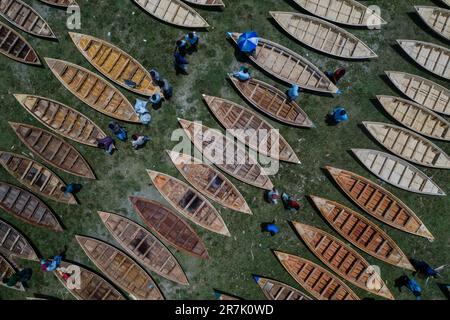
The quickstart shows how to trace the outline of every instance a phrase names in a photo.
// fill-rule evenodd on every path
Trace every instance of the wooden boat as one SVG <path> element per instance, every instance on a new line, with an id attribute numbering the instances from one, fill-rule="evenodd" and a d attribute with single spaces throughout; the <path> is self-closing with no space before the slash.
<path id="1" fill-rule="evenodd" d="M 430 141 L 412 131 L 393 125 L 385 123 L 369 122 L 362 122 L 370 134 L 382 145 L 396 155 L 408 161 L 427 167 L 445 169 L 450 169 L 450 157 L 441 149 Z"/>
<path id="2" fill-rule="evenodd" d="M 227 294 L 217 290 L 214 290 L 214 293 L 217 300 L 230 301 L 236 301 L 241 300 L 241 299 L 232 295 Z"/>
<path id="3" fill-rule="evenodd" d="M 218 7 L 220 8 L 224 8 L 225 6 L 224 2 L 221 0 L 182 0 L 185 2 L 192 5 L 195 5 L 208 8 L 214 8 Z"/>
<path id="4" fill-rule="evenodd" d="M 57 278 L 70 293 L 78 300 L 126 300 L 124 296 L 107 281 L 102 277 L 78 264 L 72 263 L 74 262 L 69 263 L 65 261 L 61 261 L 60 268 L 55 271 L 54 273 Z M 73 281 L 72 279 L 64 279 L 63 273 L 67 273 L 73 276 L 73 271 L 71 267 L 72 266 L 80 270 L 80 289 L 74 288 L 67 284 Z"/>
<path id="5" fill-rule="evenodd" d="M 94 73 L 80 66 L 62 60 L 58 60 L 49 58 L 44 59 L 58 80 L 73 94 L 79 99 L 94 109 L 110 117 L 120 120 L 135 123 L 140 123 L 138 115 L 136 114 L 132 105 L 122 93 L 112 85 L 105 80 Z"/>
<path id="6" fill-rule="evenodd" d="M 309 296 L 298 290 L 288 285 L 275 280 L 270 279 L 257 276 L 254 276 L 254 280 L 260 287 L 263 293 L 268 300 L 313 300 Z"/>
<path id="7" fill-rule="evenodd" d="M 91 179 L 95 179 L 95 176 L 88 164 L 81 154 L 73 147 L 62 139 L 51 133 L 42 129 L 30 125 L 18 123 L 8 122 L 14 130 L 21 141 L 32 151 L 45 161 L 58 168 L 68 173 L 85 178 Z"/>
<path id="8" fill-rule="evenodd" d="M 432 6 L 415 6 L 415 9 L 421 18 L 427 26 L 439 35 L 445 39 L 450 40 L 450 25 L 448 24 L 448 20 L 450 16 L 450 10 L 438 7 Z"/>
<path id="9" fill-rule="evenodd" d="M 450 81 L 450 68 L 449 64 L 450 60 L 450 51 L 446 48 L 432 43 L 420 41 L 412 40 L 396 40 L 400 46 L 416 63 L 430 72 L 436 75 L 444 78 Z"/>
<path id="10" fill-rule="evenodd" d="M 424 173 L 406 161 L 390 154 L 375 150 L 361 149 L 352 149 L 352 151 L 362 164 L 373 174 L 384 181 L 394 186 L 410 192 L 438 196 L 446 196 L 445 192 Z"/>
<path id="11" fill-rule="evenodd" d="M 189 285 L 188 280 L 183 270 L 177 260 L 171 253 L 159 240 L 143 227 L 128 219 L 119 215 L 105 212 L 98 211 L 100 218 L 114 238 L 128 253 L 145 267 L 165 278 L 183 285 Z"/>
<path id="12" fill-rule="evenodd" d="M 2 285 L 8 288 L 13 289 L 20 291 L 25 291 L 25 289 L 22 283 L 21 282 L 17 282 L 17 284 L 11 287 L 6 285 L 3 281 L 4 279 L 8 279 L 16 273 L 16 271 L 12 264 L 4 257 L 0 254 L 0 285 Z"/>
<path id="13" fill-rule="evenodd" d="M 49 5 L 65 8 L 69 7 L 70 6 L 79 6 L 75 0 L 40 0 L 40 1 Z"/>
<path id="14" fill-rule="evenodd" d="M 173 163 L 186 180 L 195 188 L 200 192 L 212 200 L 227 208 L 244 213 L 252 214 L 251 210 L 248 205 L 245 199 L 239 191 L 224 175 L 214 168 L 188 155 L 172 151 L 166 150 Z"/>
<path id="15" fill-rule="evenodd" d="M 387 71 L 386 73 L 394 85 L 404 94 L 409 98 L 419 104 L 431 110 L 445 115 L 450 116 L 450 90 L 427 79 L 411 74 L 400 72 Z"/>
<path id="16" fill-rule="evenodd" d="M 228 138 L 219 131 L 207 127 L 184 119 L 177 119 L 185 132 L 197 149 L 201 151 L 206 159 L 213 163 L 222 170 L 239 180 L 251 185 L 264 189 L 271 190 L 273 185 L 264 170 L 252 156 L 240 145 Z M 212 157 L 210 152 L 203 153 L 204 147 L 208 150 L 213 150 L 217 153 L 216 157 Z M 217 155 L 222 154 L 222 159 L 217 160 Z M 235 159 L 228 159 L 233 155 Z"/>
<path id="17" fill-rule="evenodd" d="M 371 264 L 364 259 L 359 253 L 343 242 L 320 229 L 307 225 L 292 221 L 293 226 L 307 246 L 318 258 L 334 272 L 349 282 L 356 286 L 373 294 L 383 297 L 394 301 L 394 297 L 379 274 L 374 269 Z"/>
<path id="18" fill-rule="evenodd" d="M 198 29 L 208 28 L 209 24 L 201 16 L 201 15 L 188 5 L 179 0 L 163 0 L 159 1 L 145 0 L 134 0 L 139 6 L 151 15 L 167 23 L 180 27 Z"/>
<path id="19" fill-rule="evenodd" d="M 33 95 L 19 94 L 15 94 L 14 96 L 23 107 L 26 110 L 45 126 L 51 130 L 67 138 L 86 145 L 94 147 L 97 147 L 97 140 L 106 137 L 106 135 L 100 127 L 82 113 L 59 102 L 43 97 Z"/>
<path id="20" fill-rule="evenodd" d="M 34 49 L 20 34 L 13 29 L 4 24 L 0 21 L 0 53 L 16 61 L 32 65 L 41 65 L 41 62 L 36 51 Z"/>
<path id="21" fill-rule="evenodd" d="M 374 223 L 361 214 L 338 203 L 329 200 L 314 196 L 310 196 L 318 210 L 327 221 L 340 235 L 359 249 L 380 260 L 398 267 L 415 271 L 408 258 L 402 251 L 391 237 Z"/>
<path id="22" fill-rule="evenodd" d="M 332 22 L 355 27 L 367 27 L 387 24 L 386 22 L 372 10 L 358 2 L 353 0 L 293 0 L 305 10 L 315 15 Z"/>
<path id="23" fill-rule="evenodd" d="M 155 171 L 147 170 L 148 173 L 154 185 L 165 199 L 181 214 L 196 224 L 210 231 L 227 236 L 231 236 L 221 216 L 208 200 L 195 190 L 183 182 L 171 176 Z"/>
<path id="24" fill-rule="evenodd" d="M 306 259 L 279 251 L 274 251 L 274 253 L 280 262 L 286 270 L 301 286 L 318 300 L 360 300 L 359 298 L 345 283 L 322 267 Z"/>
<path id="25" fill-rule="evenodd" d="M 449 7 L 450 7 L 450 0 L 441 0 L 441 2 Z"/>
<path id="26" fill-rule="evenodd" d="M 118 249 L 102 241 L 93 238 L 82 236 L 76 236 L 76 239 L 90 260 L 113 282 L 129 294 L 134 300 L 163 300 L 164 298 L 162 294 L 149 274 L 133 260 L 127 255 Z"/>
<path id="27" fill-rule="evenodd" d="M 56 37 L 54 33 L 46 21 L 40 16 L 38 12 L 31 7 L 31 6 L 20 0 L 2 0 L 0 3 L 0 15 L 2 16 L 12 24 L 18 28 L 32 35 L 41 37 L 45 38 L 56 39 Z"/>
<path id="28" fill-rule="evenodd" d="M 422 222 L 413 211 L 409 208 L 400 200 L 391 193 L 380 186 L 367 179 L 352 172 L 330 167 L 325 168 L 342 190 L 362 209 L 375 218 L 397 229 L 419 236 L 425 237 L 431 240 L 435 240 L 433 236 Z"/>
<path id="29" fill-rule="evenodd" d="M 211 111 L 225 129 L 239 141 L 247 145 L 254 150 L 262 154 L 279 160 L 298 164 L 300 162 L 294 150 L 277 130 L 257 114 L 252 111 L 226 99 L 205 95 L 202 96 Z"/>
<path id="30" fill-rule="evenodd" d="M 147 226 L 151 228 L 154 233 L 158 235 L 158 237 L 169 243 L 177 249 L 184 252 L 199 258 L 206 259 L 210 259 L 204 243 L 191 226 L 177 215 L 170 210 L 159 203 L 154 201 L 139 197 L 129 197 L 129 198 L 135 210 L 140 216 Z"/>
<path id="31" fill-rule="evenodd" d="M 36 253 L 26 238 L 17 230 L 6 222 L 0 219 L 0 251 L 5 252 L 8 256 L 10 255 L 15 256 L 19 258 L 34 261 L 38 261 L 38 257 Z"/>
<path id="32" fill-rule="evenodd" d="M 444 118 L 431 111 L 431 110 L 409 100 L 404 99 L 391 96 L 377 96 L 377 98 L 387 113 L 393 117 L 397 121 L 406 127 L 418 133 L 428 137 L 448 141 L 450 141 L 450 123 Z"/>
<path id="33" fill-rule="evenodd" d="M 249 55 L 249 59 L 262 69 L 268 73 L 284 82 L 291 84 L 295 84 L 307 90 L 325 93 L 334 94 L 338 92 L 338 89 L 321 70 L 309 61 L 293 51 L 281 45 L 259 37 L 259 41 L 254 55 Z M 231 38 L 236 44 L 241 34 L 239 33 L 230 33 Z"/>
<path id="34" fill-rule="evenodd" d="M 377 54 L 358 38 L 349 32 L 330 23 L 315 17 L 298 13 L 287 12 L 271 11 L 270 13 L 277 23 L 289 34 L 298 41 L 310 47 L 323 53 L 331 55 L 339 58 L 350 59 L 369 59 L 378 58 Z"/>
<path id="35" fill-rule="evenodd" d="M 231 82 L 246 100 L 259 111 L 285 124 L 297 127 L 301 127 L 312 128 L 314 125 L 305 112 L 300 108 L 296 102 L 287 100 L 286 94 L 280 90 L 264 82 L 253 78 L 244 82 L 239 81 L 239 80 L 231 75 L 228 76 Z"/>
<path id="36" fill-rule="evenodd" d="M 154 83 L 150 74 L 137 60 L 119 48 L 103 40 L 87 35 L 77 33 L 69 32 L 69 34 L 78 49 L 89 62 L 100 72 L 109 79 L 119 85 L 135 93 L 147 96 L 151 96 L 156 93 L 162 94 L 160 88 Z M 125 80 L 130 80 L 136 83 L 136 89 L 126 85 Z"/>

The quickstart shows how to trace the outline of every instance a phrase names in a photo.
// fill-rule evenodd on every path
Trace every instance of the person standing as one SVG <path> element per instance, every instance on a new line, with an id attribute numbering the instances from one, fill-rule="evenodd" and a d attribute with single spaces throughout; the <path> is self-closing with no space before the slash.
<path id="1" fill-rule="evenodd" d="M 74 195 L 81 191 L 83 185 L 74 183 L 70 183 L 66 186 L 62 186 L 61 189 L 61 190 L 67 197 L 67 195 L 72 194 Z"/>
<path id="2" fill-rule="evenodd" d="M 133 134 L 132 137 L 132 147 L 136 150 L 143 147 L 147 142 L 151 140 L 149 136 L 136 134 Z"/>
<path id="3" fill-rule="evenodd" d="M 293 84 L 290 89 L 287 90 L 287 94 L 289 102 L 295 102 L 298 98 L 300 93 L 300 89 L 298 85 Z"/>

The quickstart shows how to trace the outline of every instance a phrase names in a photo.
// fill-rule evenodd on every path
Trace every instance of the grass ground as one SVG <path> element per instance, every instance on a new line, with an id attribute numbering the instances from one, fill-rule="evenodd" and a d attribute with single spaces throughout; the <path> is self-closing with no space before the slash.
<path id="1" fill-rule="evenodd" d="M 0 216 L 26 234 L 41 256 L 52 256 L 68 245 L 67 258 L 95 269 L 75 241 L 74 234 L 89 235 L 115 243 L 96 214 L 97 210 L 116 212 L 140 221 L 127 199 L 129 195 L 141 195 L 164 202 L 147 177 L 144 169 L 154 169 L 182 178 L 163 151 L 177 144 L 170 139 L 172 131 L 178 127 L 177 117 L 200 120 L 210 127 L 220 128 L 201 100 L 201 93 L 221 96 L 246 105 L 224 76 L 239 66 L 234 56 L 234 49 L 225 38 L 226 31 L 256 30 L 261 36 L 278 42 L 298 52 L 322 69 L 347 68 L 348 74 L 339 84 L 345 93 L 335 98 L 304 93 L 298 101 L 318 127 L 313 130 L 304 130 L 287 127 L 268 119 L 286 138 L 301 158 L 302 165 L 281 164 L 280 172 L 271 179 L 279 189 L 300 196 L 314 194 L 338 201 L 352 208 L 357 209 L 331 182 L 321 169 L 325 164 L 354 171 L 376 181 L 347 151 L 351 148 L 382 148 L 369 138 L 360 125 L 363 120 L 392 122 L 373 101 L 377 94 L 401 95 L 383 77 L 384 70 L 399 70 L 421 75 L 446 86 L 446 82 L 420 69 L 400 55 L 395 45 L 395 39 L 418 39 L 446 45 L 417 20 L 413 7 L 418 1 L 403 0 L 399 1 L 380 0 L 375 2 L 382 8 L 382 16 L 390 23 L 381 30 L 349 29 L 378 53 L 379 58 L 373 61 L 355 62 L 340 61 L 318 53 L 297 43 L 281 32 L 268 17 L 269 10 L 290 11 L 300 10 L 292 1 L 274 0 L 226 0 L 227 8 L 223 13 L 198 9 L 213 27 L 209 32 L 201 33 L 202 44 L 198 53 L 190 57 L 190 75 L 177 77 L 173 70 L 171 57 L 174 41 L 186 31 L 159 22 L 138 8 L 132 1 L 96 1 L 78 0 L 81 6 L 82 24 L 81 32 L 108 40 L 136 57 L 148 68 L 155 67 L 175 86 L 175 97 L 161 109 L 152 113 L 153 121 L 148 128 L 126 124 L 129 133 L 142 132 L 151 135 L 153 139 L 144 150 L 133 151 L 129 144 L 119 143 L 117 152 L 111 157 L 96 149 L 73 143 L 95 170 L 98 180 L 93 182 L 75 178 L 55 169 L 66 182 L 78 181 L 84 184 L 79 206 L 65 206 L 46 200 L 67 228 L 63 234 L 50 233 L 23 223 L 1 210 Z M 288 221 L 295 220 L 314 225 L 335 234 L 306 199 L 304 209 L 295 214 L 285 212 L 281 206 L 273 207 L 263 203 L 261 191 L 232 179 L 245 196 L 255 214 L 251 217 L 218 207 L 232 234 L 232 238 L 225 238 L 193 226 L 204 239 L 212 258 L 208 261 L 201 261 L 171 249 L 184 268 L 191 283 L 189 287 L 178 286 L 152 273 L 167 299 L 213 299 L 213 287 L 247 299 L 263 299 L 262 294 L 252 278 L 252 273 L 271 277 L 298 287 L 272 254 L 272 248 L 300 255 L 319 263 L 289 226 Z M 0 149 L 28 153 L 8 125 L 9 120 L 41 125 L 14 100 L 13 93 L 26 93 L 43 95 L 67 104 L 86 114 L 105 129 L 110 119 L 80 102 L 55 79 L 49 69 L 26 66 L 0 56 Z M 423 259 L 436 266 L 450 262 L 449 222 L 450 202 L 448 197 L 421 196 L 403 191 L 378 181 L 415 210 L 437 239 L 433 243 L 381 225 L 409 256 Z M 61 58 L 94 70 L 77 50 L 69 38 L 65 24 L 67 16 L 64 11 L 49 7 L 36 0 L 26 0 L 46 18 L 58 35 L 59 43 L 26 36 L 42 57 Z M 39 293 L 64 299 L 73 299 L 53 275 L 40 272 L 36 264 L 20 261 L 20 265 L 33 267 L 34 273 L 29 290 L 23 294 L 0 287 L 0 297 L 4 299 L 19 299 Z M 394 279 L 402 275 L 404 271 L 376 260 L 362 252 L 369 262 L 380 265 L 383 277 L 397 299 L 409 299 L 413 296 L 405 290 L 400 293 L 393 287 Z M 328 127 L 324 121 L 325 114 L 336 105 L 343 105 L 351 114 L 351 122 L 337 127 Z M 421 168 L 449 193 L 450 171 Z M 274 219 L 281 228 L 281 233 L 273 238 L 260 233 L 259 224 Z M 424 288 L 423 299 L 445 299 L 434 280 L 426 285 L 420 280 Z M 255 69 L 255 76 L 285 90 L 282 84 Z M 18 184 L 2 168 L 0 180 Z M 450 146 L 442 141 L 435 143 L 450 154 Z M 362 298 L 371 296 L 351 286 Z M 121 90 L 132 102 L 137 97 Z M 431 1 L 423 0 L 419 4 L 438 5 Z M 449 281 L 448 269 L 442 281 Z M 376 1 L 362 1 L 368 6 Z"/>

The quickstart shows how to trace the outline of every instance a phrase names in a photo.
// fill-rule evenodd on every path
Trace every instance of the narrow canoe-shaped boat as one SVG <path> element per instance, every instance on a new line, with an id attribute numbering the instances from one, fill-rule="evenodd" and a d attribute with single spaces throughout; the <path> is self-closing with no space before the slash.
<path id="1" fill-rule="evenodd" d="M 444 78 L 450 81 L 450 51 L 446 48 L 432 43 L 420 41 L 412 40 L 396 40 L 400 46 L 416 63 L 430 72 L 436 75 Z"/>
<path id="2" fill-rule="evenodd" d="M 228 294 L 225 293 L 217 290 L 214 290 L 214 294 L 217 300 L 232 301 L 234 301 L 241 300 L 241 299 L 232 295 Z"/>
<path id="3" fill-rule="evenodd" d="M 450 25 L 448 24 L 448 20 L 450 16 L 450 10 L 438 7 L 432 6 L 415 6 L 415 9 L 421 18 L 425 23 L 431 29 L 445 39 L 450 40 Z"/>
<path id="4" fill-rule="evenodd" d="M 307 90 L 323 93 L 327 93 L 334 94 L 338 92 L 338 89 L 322 71 L 312 63 L 295 52 L 281 45 L 259 37 L 259 41 L 254 55 L 249 55 L 249 59 L 265 71 L 284 82 L 291 84 L 295 84 Z M 236 44 L 241 34 L 240 33 L 230 33 L 231 38 Z"/>
<path id="5" fill-rule="evenodd" d="M 258 276 L 254 276 L 254 280 L 260 287 L 263 293 L 268 300 L 312 300 L 310 297 L 298 290 L 288 285 L 272 279 L 265 278 Z"/>
<path id="6" fill-rule="evenodd" d="M 396 187 L 400 188 L 407 191 L 412 192 L 429 195 L 440 196 L 446 196 L 445 192 L 424 173 L 406 161 L 388 153 L 385 153 L 380 151 L 364 149 L 352 149 L 352 151 L 359 160 L 372 174 Z"/>
<path id="7" fill-rule="evenodd" d="M 32 35 L 41 37 L 46 38 L 57 39 L 54 33 L 46 21 L 40 16 L 38 12 L 29 5 L 19 0 L 2 0 L 0 3 L 0 15 L 2 16 L 12 24 L 18 28 Z"/>
<path id="8" fill-rule="evenodd" d="M 23 107 L 41 123 L 51 130 L 65 137 L 80 143 L 95 147 L 97 147 L 96 140 L 106 137 L 106 135 L 100 127 L 82 113 L 59 102 L 43 97 L 33 95 L 19 94 L 15 94 L 14 96 Z"/>
<path id="9" fill-rule="evenodd" d="M 409 261 L 407 257 L 391 237 L 374 223 L 362 215 L 336 202 L 313 196 L 310 197 L 322 215 L 327 221 L 340 235 L 359 249 L 380 260 L 398 267 L 410 270 L 415 270 Z"/>
<path id="10" fill-rule="evenodd" d="M 80 66 L 62 60 L 58 60 L 49 58 L 45 58 L 45 60 L 55 76 L 67 89 L 79 99 L 94 109 L 110 117 L 120 120 L 135 123 L 139 123 L 139 118 L 135 112 L 133 107 L 124 95 L 116 88 L 104 79 L 92 72 Z"/>
<path id="11" fill-rule="evenodd" d="M 145 267 L 166 278 L 172 281 L 185 285 L 189 284 L 188 280 L 183 270 L 177 260 L 171 253 L 159 240 L 143 227 L 132 221 L 120 215 L 99 211 L 98 214 L 105 225 L 116 241 L 133 257 Z"/>
<path id="12" fill-rule="evenodd" d="M 17 282 L 17 284 L 11 287 L 6 285 L 3 281 L 4 279 L 8 279 L 16 273 L 16 271 L 12 264 L 4 257 L 0 254 L 0 285 L 2 285 L 6 287 L 11 289 L 15 289 L 19 291 L 25 291 L 25 289 L 22 283 L 21 282 Z"/>
<path id="13" fill-rule="evenodd" d="M 217 130 L 209 128 L 200 124 L 179 118 L 179 122 L 187 135 L 193 143 L 203 154 L 203 156 L 222 170 L 239 180 L 251 185 L 264 189 L 271 190 L 273 185 L 263 169 L 258 163 L 241 145 L 237 144 Z M 211 150 L 215 150 L 215 156 L 212 157 Z M 223 158 L 218 160 L 219 157 Z"/>
<path id="14" fill-rule="evenodd" d="M 0 219 L 0 251 L 4 252 L 8 255 L 12 255 L 24 259 L 34 261 L 38 261 L 38 257 L 36 253 L 26 238 L 17 230 L 6 222 Z"/>
<path id="15" fill-rule="evenodd" d="M 307 291 L 318 300 L 359 300 L 359 298 L 345 283 L 322 267 L 306 259 L 293 255 L 278 251 L 274 251 L 274 253 L 282 265 L 295 280 Z"/>
<path id="16" fill-rule="evenodd" d="M 11 28 L 1 22 L 0 23 L 0 53 L 16 61 L 32 65 L 41 65 L 41 62 L 36 52 L 30 44 L 17 32 Z"/>
<path id="17" fill-rule="evenodd" d="M 128 197 L 135 210 L 140 216 L 147 226 L 151 228 L 154 233 L 179 250 L 199 258 L 208 259 L 209 257 L 206 247 L 202 240 L 190 225 L 170 210 L 158 202 L 139 197 Z"/>
<path id="18" fill-rule="evenodd" d="M 119 85 L 133 92 L 146 96 L 150 96 L 156 93 L 161 93 L 161 89 L 154 83 L 150 74 L 137 60 L 119 48 L 103 40 L 87 35 L 77 33 L 69 32 L 69 34 L 78 49 L 89 62 L 100 72 L 109 79 Z M 130 80 L 136 84 L 136 89 L 126 85 L 126 80 Z"/>
<path id="19" fill-rule="evenodd" d="M 65 8 L 66 8 L 70 6 L 79 6 L 75 0 L 39 0 L 49 5 Z"/>
<path id="20" fill-rule="evenodd" d="M 418 133 L 428 137 L 448 141 L 450 141 L 450 123 L 444 118 L 431 111 L 431 110 L 409 100 L 391 96 L 377 96 L 377 98 L 387 113 L 404 126 Z"/>
<path id="21" fill-rule="evenodd" d="M 297 127 L 301 127 L 312 128 L 314 125 L 305 112 L 300 108 L 296 102 L 292 101 L 288 101 L 286 94 L 280 90 L 262 81 L 253 78 L 244 82 L 240 81 L 231 75 L 228 76 L 231 82 L 248 102 L 261 112 L 285 124 Z"/>
<path id="22" fill-rule="evenodd" d="M 201 15 L 188 5 L 179 0 L 162 0 L 158 1 L 150 0 L 134 0 L 134 2 L 151 15 L 167 23 L 186 28 L 201 29 L 208 28 L 209 24 L 201 16 Z"/>
<path id="23" fill-rule="evenodd" d="M 198 192 L 183 182 L 171 176 L 155 171 L 147 170 L 148 173 L 153 183 L 161 194 L 178 212 L 198 225 L 210 231 L 227 236 L 231 236 L 222 218 L 215 208 L 211 205 L 209 201 Z"/>
<path id="24" fill-rule="evenodd" d="M 434 240 L 433 236 L 416 214 L 399 199 L 391 193 L 380 186 L 367 179 L 352 172 L 330 167 L 326 167 L 331 176 L 339 186 L 347 195 L 351 199 L 362 209 L 375 218 L 393 227 L 408 233 Z"/>
<path id="25" fill-rule="evenodd" d="M 272 11 L 270 13 L 277 23 L 289 34 L 298 41 L 314 49 L 327 54 L 341 58 L 348 59 L 368 59 L 377 58 L 377 54 L 363 42 L 355 36 L 347 31 L 321 19 L 308 15 L 297 13 Z"/>
<path id="26" fill-rule="evenodd" d="M 102 241 L 93 238 L 81 236 L 76 236 L 76 239 L 90 260 L 113 282 L 129 294 L 134 300 L 163 300 L 164 298 L 162 294 L 149 274 L 133 260 L 127 255 L 118 249 Z"/>
<path id="27" fill-rule="evenodd" d="M 224 8 L 225 6 L 224 2 L 221 0 L 182 0 L 185 2 L 189 4 L 200 6 L 208 8 L 214 8 L 218 7 L 220 8 Z"/>
<path id="28" fill-rule="evenodd" d="M 355 250 L 343 242 L 320 229 L 293 221 L 292 223 L 299 235 L 311 251 L 326 265 L 334 272 L 349 282 L 373 294 L 392 300 L 394 299 L 392 294 L 381 277 L 367 261 Z"/>
<path id="29" fill-rule="evenodd" d="M 272 126 L 257 114 L 252 111 L 226 99 L 205 95 L 202 96 L 211 111 L 218 120 L 228 131 L 232 135 L 238 140 L 253 149 L 264 155 L 283 161 L 295 163 L 300 163 L 299 159 L 290 145 Z"/>
<path id="30" fill-rule="evenodd" d="M 95 179 L 95 176 L 88 164 L 81 154 L 73 147 L 62 139 L 51 133 L 42 129 L 30 125 L 10 122 L 11 127 L 12 127 L 21 141 L 32 151 L 45 161 L 65 172 L 78 176 L 90 179 Z"/>
<path id="31" fill-rule="evenodd" d="M 408 161 L 427 167 L 445 169 L 450 169 L 450 157 L 441 149 L 430 141 L 412 131 L 405 129 L 401 127 L 385 123 L 369 122 L 362 122 L 370 134 L 382 145 L 396 155 Z"/>
<path id="32" fill-rule="evenodd" d="M 227 208 L 244 213 L 251 214 L 252 213 L 245 199 L 239 191 L 224 175 L 214 168 L 197 159 L 185 154 L 166 150 L 175 166 L 187 181 L 200 192 L 212 200 Z"/>

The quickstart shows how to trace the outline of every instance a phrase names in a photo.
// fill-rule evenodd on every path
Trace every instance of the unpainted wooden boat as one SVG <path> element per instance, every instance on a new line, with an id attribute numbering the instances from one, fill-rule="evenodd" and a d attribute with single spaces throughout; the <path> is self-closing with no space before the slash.
<path id="1" fill-rule="evenodd" d="M 431 138 L 450 141 L 450 123 L 444 118 L 438 115 L 429 109 L 422 106 L 409 100 L 391 96 L 386 96 L 382 95 L 376 97 L 388 114 L 392 116 L 397 121 L 406 127 L 418 133 Z"/>
<path id="2" fill-rule="evenodd" d="M 293 300 L 291 301 L 300 300 L 313 300 L 309 296 L 298 290 L 288 285 L 275 280 L 270 279 L 258 276 L 254 276 L 254 280 L 260 287 L 263 293 L 268 300 Z"/>
<path id="3" fill-rule="evenodd" d="M 0 285 L 2 285 L 7 288 L 13 289 L 24 292 L 26 290 L 21 282 L 17 282 L 17 284 L 13 286 L 7 286 L 6 283 L 3 283 L 4 279 L 8 279 L 16 273 L 16 270 L 10 262 L 4 257 L 0 254 Z"/>
<path id="4" fill-rule="evenodd" d="M 182 119 L 177 119 L 189 138 L 197 149 L 201 151 L 204 157 L 222 170 L 235 178 L 253 186 L 264 189 L 269 190 L 273 189 L 273 184 L 263 169 L 253 157 L 246 151 L 244 147 L 236 143 L 224 135 L 219 130 L 212 129 L 197 123 Z M 215 150 L 215 156 L 211 156 L 210 150 Z"/>
<path id="5" fill-rule="evenodd" d="M 16 61 L 32 65 L 41 65 L 41 62 L 36 51 L 34 49 L 20 34 L 13 29 L 6 25 L 0 22 L 0 53 Z"/>
<path id="6" fill-rule="evenodd" d="M 225 6 L 224 2 L 221 0 L 182 0 L 185 2 L 189 4 L 195 5 L 208 8 L 216 8 L 214 7 L 224 8 Z"/>
<path id="7" fill-rule="evenodd" d="M 45 161 L 58 168 L 68 173 L 85 178 L 92 179 L 96 178 L 89 165 L 80 153 L 72 146 L 64 140 L 45 130 L 26 124 L 9 122 L 9 123 L 19 138 L 28 148 Z"/>
<path id="8" fill-rule="evenodd" d="M 98 211 L 100 218 L 114 238 L 128 253 L 145 267 L 165 278 L 183 285 L 189 285 L 188 280 L 182 268 L 176 259 L 166 247 L 154 236 L 144 228 L 131 220 L 119 215 L 102 211 Z"/>
<path id="9" fill-rule="evenodd" d="M 79 6 L 75 0 L 40 0 L 40 1 L 50 5 L 59 7 L 66 8 L 70 6 Z"/>
<path id="10" fill-rule="evenodd" d="M 38 12 L 29 5 L 24 2 L 20 0 L 0 0 L 0 15 L 2 16 L 12 24 L 18 28 L 32 35 L 41 37 L 45 38 L 56 39 L 56 36 L 46 21 L 42 18 Z"/>
<path id="11" fill-rule="evenodd" d="M 323 53 L 331 55 L 339 58 L 350 59 L 372 59 L 378 57 L 376 53 L 363 42 L 351 33 L 328 22 L 312 16 L 298 13 L 289 12 L 271 11 L 270 13 L 277 23 L 289 34 L 298 41 L 310 47 Z"/>
<path id="12" fill-rule="evenodd" d="M 261 38 L 260 38 L 254 54 L 249 55 L 249 59 L 262 69 L 268 73 L 284 82 L 291 84 L 295 84 L 304 89 L 316 92 L 334 94 L 340 91 L 321 70 L 309 61 L 295 52 L 277 43 Z M 231 39 L 237 44 L 239 38 L 242 33 L 230 33 Z"/>
<path id="13" fill-rule="evenodd" d="M 380 152 L 382 151 L 363 149 L 352 149 L 352 151 L 362 164 L 373 174 L 384 181 L 394 186 L 410 192 L 438 196 L 446 196 L 445 192 L 430 178 L 424 173 L 406 161 L 388 153 Z"/>
<path id="14" fill-rule="evenodd" d="M 449 7 L 450 7 L 450 0 L 441 0 L 441 2 Z"/>
<path id="15" fill-rule="evenodd" d="M 130 102 L 127 99 L 120 91 L 104 79 L 92 72 L 80 66 L 66 61 L 48 58 L 44 58 L 47 64 L 55 76 L 69 91 L 86 104 L 96 110 L 110 117 L 120 120 L 135 123 L 140 123 L 139 118 Z"/>
<path id="16" fill-rule="evenodd" d="M 181 214 L 196 224 L 210 231 L 227 236 L 232 236 L 219 213 L 210 203 L 207 199 L 198 192 L 183 182 L 175 178 L 165 174 L 147 169 L 147 171 L 154 185 L 165 199 Z"/>
<path id="17" fill-rule="evenodd" d="M 302 287 L 318 300 L 361 300 L 345 283 L 322 267 L 306 259 L 293 255 L 278 251 L 274 251 L 275 255 L 286 270 Z"/>
<path id="18" fill-rule="evenodd" d="M 4 254 L 15 256 L 19 258 L 34 261 L 38 261 L 38 257 L 36 253 L 33 248 L 25 237 L 17 230 L 12 226 L 5 221 L 0 219 L 0 251 L 6 252 Z"/>
<path id="19" fill-rule="evenodd" d="M 241 299 L 235 296 L 228 294 L 225 293 L 217 290 L 214 290 L 214 293 L 217 300 L 232 301 L 236 301 L 241 300 Z"/>
<path id="20" fill-rule="evenodd" d="M 213 96 L 203 95 L 203 98 L 211 111 L 226 130 L 239 141 L 247 145 L 254 150 L 262 154 L 279 160 L 298 164 L 300 162 L 294 150 L 279 132 L 275 128 L 254 112 L 231 101 Z"/>
<path id="21" fill-rule="evenodd" d="M 134 300 L 164 300 L 164 297 L 149 274 L 125 253 L 118 249 L 102 241 L 93 238 L 77 235 L 76 239 L 88 257 L 110 280 L 129 294 Z"/>
<path id="22" fill-rule="evenodd" d="M 340 235 L 359 249 L 376 258 L 389 264 L 402 268 L 415 271 L 408 258 L 398 246 L 394 240 L 385 232 L 374 223 L 361 214 L 336 202 L 315 196 L 310 196 L 318 210 L 327 221 Z"/>
<path id="23" fill-rule="evenodd" d="M 426 25 L 436 33 L 445 39 L 450 40 L 450 26 L 448 22 L 450 15 L 450 10 L 439 7 L 431 6 L 415 6 L 415 9 L 419 15 Z"/>
<path id="24" fill-rule="evenodd" d="M 187 181 L 200 192 L 212 200 L 227 208 L 244 213 L 252 214 L 251 210 L 248 205 L 245 199 L 236 187 L 224 175 L 214 168 L 191 156 L 172 151 L 166 150 L 172 161 L 175 166 Z"/>
<path id="25" fill-rule="evenodd" d="M 24 108 L 26 110 L 45 126 L 51 130 L 67 138 L 86 145 L 97 147 L 97 139 L 101 139 L 107 136 L 102 129 L 86 116 L 80 112 L 59 102 L 40 96 L 21 94 L 14 94 L 15 97 Z"/>
<path id="26" fill-rule="evenodd" d="M 395 228 L 408 233 L 434 240 L 433 236 L 416 214 L 399 199 L 387 190 L 367 179 L 352 172 L 327 166 L 325 168 L 344 193 L 358 205 L 362 209 L 375 218 Z"/>
<path id="27" fill-rule="evenodd" d="M 450 157 L 441 149 L 430 141 L 412 131 L 405 129 L 401 127 L 385 123 L 371 122 L 363 122 L 363 124 L 371 135 L 382 145 L 387 149 L 396 155 L 408 161 L 427 167 L 443 169 L 450 169 Z"/>

